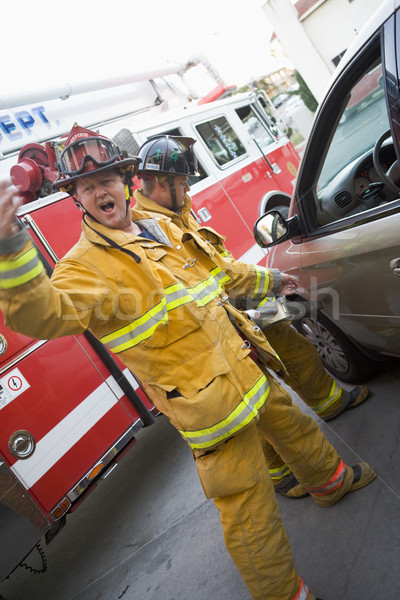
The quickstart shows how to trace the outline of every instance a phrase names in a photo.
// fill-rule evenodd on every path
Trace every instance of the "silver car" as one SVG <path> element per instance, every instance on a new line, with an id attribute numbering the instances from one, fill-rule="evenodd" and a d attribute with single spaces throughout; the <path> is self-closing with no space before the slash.
<path id="1" fill-rule="evenodd" d="M 300 284 L 297 295 L 291 298 L 298 311 L 294 325 L 313 342 L 319 351 L 326 367 L 333 375 L 347 382 L 365 381 L 375 372 L 377 361 L 393 356 L 400 357 L 400 80 L 400 0 L 391 0 L 384 3 L 360 33 L 339 64 L 327 93 L 316 114 L 291 199 L 280 192 L 270 193 L 269 204 L 280 208 L 260 217 L 255 225 L 254 232 L 258 244 L 269 248 L 267 265 L 298 275 Z"/>

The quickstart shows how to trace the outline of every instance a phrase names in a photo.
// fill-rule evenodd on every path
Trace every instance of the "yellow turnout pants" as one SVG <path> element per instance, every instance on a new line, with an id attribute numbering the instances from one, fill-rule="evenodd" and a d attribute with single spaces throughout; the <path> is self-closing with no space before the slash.
<path id="1" fill-rule="evenodd" d="M 323 412 L 318 409 L 329 396 L 334 380 L 324 369 L 319 353 L 310 341 L 302 335 L 287 322 L 281 322 L 264 329 L 263 333 L 286 367 L 287 372 L 284 378 L 285 383 L 295 391 L 306 404 L 320 416 L 324 416 Z"/>
<path id="2" fill-rule="evenodd" d="M 252 424 L 211 452 L 202 455 L 195 452 L 196 463 L 201 483 L 207 497 L 213 499 L 219 511 L 226 545 L 253 598 L 257 600 L 306 600 L 308 589 L 296 572 L 289 542 L 283 526 L 272 483 L 268 473 L 260 439 L 261 434 L 290 465 L 294 473 L 308 486 L 314 488 L 322 487 L 330 480 L 342 461 L 336 451 L 329 443 L 312 418 L 304 414 L 292 403 L 289 395 L 269 374 L 270 392 L 266 405 L 257 423 Z"/>
<path id="3" fill-rule="evenodd" d="M 342 401 L 341 395 L 342 391 L 339 386 L 325 370 L 318 352 L 310 341 L 298 332 L 288 322 L 280 322 L 266 328 L 263 332 L 271 345 L 280 357 L 286 368 L 287 372 L 284 377 L 284 382 L 298 394 L 300 398 L 322 418 L 333 411 Z M 291 469 L 278 453 L 264 439 L 263 448 L 272 479 L 277 483 L 290 473 Z M 260 362 L 259 366 L 265 373 L 265 368 Z"/>

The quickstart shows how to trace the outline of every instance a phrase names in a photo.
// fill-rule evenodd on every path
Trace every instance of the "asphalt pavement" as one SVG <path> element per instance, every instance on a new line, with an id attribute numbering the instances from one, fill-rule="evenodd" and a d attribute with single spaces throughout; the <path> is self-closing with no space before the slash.
<path id="1" fill-rule="evenodd" d="M 0 595 L 7 600 L 250 600 L 250 596 L 224 545 L 218 512 L 212 502 L 204 497 L 188 447 L 164 417 L 159 417 L 154 425 L 139 432 L 136 444 L 115 469 L 68 519 L 67 525 L 48 546 L 43 545 L 47 561 L 47 573 L 37 574 L 20 567 L 0 586 Z M 284 523 L 290 538 L 298 571 L 314 593 L 326 600 L 398 600 L 400 596 L 400 364 L 381 372 L 369 383 L 373 394 L 364 405 L 344 413 L 327 425 L 318 420 L 324 432 L 349 465 L 361 459 L 371 463 L 378 473 L 377 479 L 367 487 L 347 495 L 336 505 L 328 509 L 319 507 L 308 497 L 298 500 L 278 497 Z M 31 567 L 40 569 L 42 561 L 36 550 L 27 560 Z M 310 412 L 300 400 L 295 399 L 303 409 Z"/>

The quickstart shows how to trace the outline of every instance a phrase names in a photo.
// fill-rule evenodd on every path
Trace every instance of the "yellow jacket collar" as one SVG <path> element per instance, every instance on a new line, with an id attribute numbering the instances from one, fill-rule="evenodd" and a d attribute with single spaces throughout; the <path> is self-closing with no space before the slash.
<path id="1" fill-rule="evenodd" d="M 190 196 L 186 194 L 184 207 L 175 212 L 168 208 L 161 206 L 154 201 L 150 199 L 143 195 L 142 189 L 137 189 L 134 193 L 135 205 L 135 209 L 148 212 L 160 214 L 169 218 L 173 220 L 178 215 L 184 215 L 190 213 L 192 202 Z"/>
<path id="2" fill-rule="evenodd" d="M 121 247 L 136 242 L 141 243 L 145 238 L 124 232 L 120 230 L 107 227 L 97 222 L 88 219 L 88 224 L 82 221 L 82 230 L 88 240 L 93 243 L 105 246 L 109 246 L 109 244 L 102 236 L 112 239 L 117 244 Z M 150 232 L 161 243 L 171 246 L 171 242 L 166 235 L 157 222 L 157 219 L 146 213 L 132 208 L 132 220 L 136 222 L 143 228 Z"/>

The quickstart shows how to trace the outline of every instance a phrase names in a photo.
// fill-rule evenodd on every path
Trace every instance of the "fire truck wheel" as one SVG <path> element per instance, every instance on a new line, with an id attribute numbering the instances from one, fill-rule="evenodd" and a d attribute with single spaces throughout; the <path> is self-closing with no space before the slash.
<path id="1" fill-rule="evenodd" d="M 378 370 L 380 363 L 369 358 L 347 338 L 345 334 L 328 319 L 325 315 L 318 311 L 315 319 L 309 315 L 293 321 L 293 326 L 303 335 L 310 340 L 317 350 L 320 355 L 325 368 L 331 375 L 347 383 L 362 383 L 367 381 L 373 377 Z"/>

